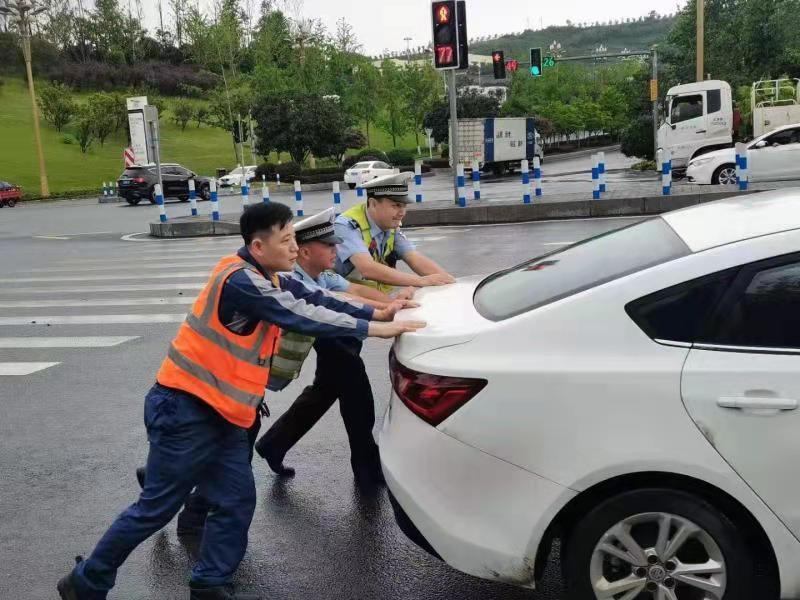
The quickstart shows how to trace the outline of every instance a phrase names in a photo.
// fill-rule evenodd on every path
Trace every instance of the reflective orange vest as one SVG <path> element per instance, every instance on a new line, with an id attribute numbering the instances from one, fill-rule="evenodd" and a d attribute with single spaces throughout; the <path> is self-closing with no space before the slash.
<path id="1" fill-rule="evenodd" d="M 257 410 L 263 399 L 270 372 L 271 360 L 280 337 L 280 328 L 261 321 L 250 335 L 238 335 L 228 330 L 219 320 L 218 310 L 224 284 L 230 276 L 240 269 L 249 269 L 264 276 L 254 267 L 236 255 L 225 257 L 216 265 L 208 282 L 196 300 L 189 315 L 180 328 L 157 375 L 157 381 L 162 385 L 187 392 L 206 402 L 228 421 L 247 429 L 254 423 Z"/>

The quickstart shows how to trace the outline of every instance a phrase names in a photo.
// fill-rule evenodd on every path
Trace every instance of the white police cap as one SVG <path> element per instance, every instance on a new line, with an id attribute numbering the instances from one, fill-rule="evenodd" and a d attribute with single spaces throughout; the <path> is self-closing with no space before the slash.
<path id="1" fill-rule="evenodd" d="M 300 244 L 315 241 L 331 244 L 340 244 L 343 240 L 335 234 L 334 225 L 335 217 L 334 208 L 329 208 L 317 214 L 297 222 L 294 226 L 297 244 Z"/>
<path id="2" fill-rule="evenodd" d="M 413 175 L 410 173 L 398 173 L 379 177 L 363 184 L 363 187 L 367 193 L 368 197 L 377 198 L 387 198 L 394 201 L 406 203 L 410 203 L 408 184 Z"/>

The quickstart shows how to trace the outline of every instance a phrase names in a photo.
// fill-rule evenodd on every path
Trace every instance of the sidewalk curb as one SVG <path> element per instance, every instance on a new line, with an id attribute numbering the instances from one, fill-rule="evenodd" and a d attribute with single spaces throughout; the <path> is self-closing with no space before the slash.
<path id="1" fill-rule="evenodd" d="M 755 193 L 762 190 L 752 190 L 747 192 L 720 192 L 678 195 L 668 197 L 656 196 L 625 198 L 612 198 L 605 200 L 584 200 L 525 204 L 519 203 L 488 203 L 461 208 L 444 203 L 428 207 L 411 205 L 403 223 L 405 228 L 416 227 L 453 225 L 477 225 L 519 223 L 537 221 L 654 215 L 734 196 Z M 208 216 L 190 217 L 180 217 L 167 223 L 150 222 L 150 235 L 159 238 L 180 238 L 234 235 L 239 234 L 239 213 L 222 215 L 219 222 L 210 221 Z"/>

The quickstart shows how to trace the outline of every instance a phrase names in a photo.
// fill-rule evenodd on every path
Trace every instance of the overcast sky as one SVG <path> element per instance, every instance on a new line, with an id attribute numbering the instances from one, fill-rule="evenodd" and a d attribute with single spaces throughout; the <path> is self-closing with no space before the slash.
<path id="1" fill-rule="evenodd" d="M 574 22 L 604 21 L 628 17 L 639 17 L 655 10 L 662 14 L 671 13 L 686 4 L 686 0 L 479 0 L 467 0 L 468 22 L 468 34 L 472 37 L 521 31 L 529 27 L 535 29 L 552 25 L 564 25 L 568 19 Z M 431 41 L 430 18 L 430 0 L 288 0 L 287 4 L 297 7 L 303 16 L 321 19 L 331 32 L 335 29 L 337 19 L 344 17 L 352 26 L 365 52 L 371 55 L 382 53 L 384 49 L 404 50 L 406 46 L 405 37 L 412 37 L 411 46 L 427 45 Z M 150 28 L 155 24 L 158 0 L 143 0 Z M 261 0 L 241 0 L 243 5 L 249 2 L 258 7 Z M 212 0 L 201 0 L 202 5 L 209 6 Z M 162 0 L 165 8 L 168 4 L 167 0 Z"/>

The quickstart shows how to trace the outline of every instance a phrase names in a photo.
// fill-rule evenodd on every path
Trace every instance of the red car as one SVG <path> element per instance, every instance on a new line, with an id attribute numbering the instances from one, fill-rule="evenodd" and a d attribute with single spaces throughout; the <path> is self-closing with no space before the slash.
<path id="1" fill-rule="evenodd" d="M 13 207 L 22 197 L 22 191 L 19 186 L 15 186 L 7 182 L 0 181 L 0 207 L 6 206 Z"/>

